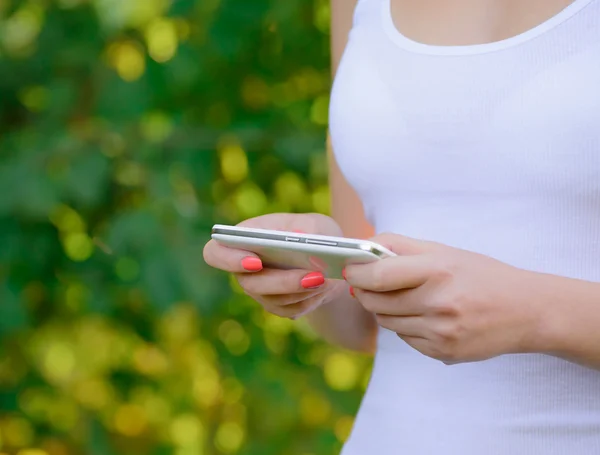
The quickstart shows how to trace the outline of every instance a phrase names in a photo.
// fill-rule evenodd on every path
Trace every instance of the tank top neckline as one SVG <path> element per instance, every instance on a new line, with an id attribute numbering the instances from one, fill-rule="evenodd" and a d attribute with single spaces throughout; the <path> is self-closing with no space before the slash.
<path id="1" fill-rule="evenodd" d="M 398 28 L 394 22 L 391 10 L 391 0 L 381 0 L 381 12 L 384 31 L 393 42 L 404 50 L 419 54 L 446 56 L 454 56 L 484 54 L 507 49 L 517 46 L 540 36 L 566 21 L 574 16 L 595 0 L 575 0 L 558 13 L 530 29 L 514 36 L 501 40 L 488 43 L 469 45 L 431 45 L 416 41 L 404 35 Z"/>

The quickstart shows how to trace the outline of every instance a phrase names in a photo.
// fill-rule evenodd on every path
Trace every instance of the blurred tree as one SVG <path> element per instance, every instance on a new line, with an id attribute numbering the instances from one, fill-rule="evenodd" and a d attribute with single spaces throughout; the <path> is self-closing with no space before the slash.
<path id="1" fill-rule="evenodd" d="M 271 211 L 328 211 L 324 143 L 330 81 L 328 41 L 329 11 L 326 0 L 0 0 L 0 371 L 0 451 L 25 455 L 113 454 L 181 454 L 316 455 L 337 453 L 350 429 L 368 375 L 369 359 L 331 348 L 318 341 L 306 325 L 269 316 L 246 297 L 226 275 L 209 269 L 202 261 L 202 249 L 214 221 L 225 223 Z"/>

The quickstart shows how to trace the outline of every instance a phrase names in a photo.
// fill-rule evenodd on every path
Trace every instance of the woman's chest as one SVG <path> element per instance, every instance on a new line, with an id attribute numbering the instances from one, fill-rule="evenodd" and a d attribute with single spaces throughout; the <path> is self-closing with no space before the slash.
<path id="1" fill-rule="evenodd" d="M 331 131 L 337 160 L 348 180 L 364 198 L 382 191 L 394 191 L 406 198 L 412 193 L 437 195 L 460 194 L 497 195 L 508 194 L 520 197 L 548 196 L 552 193 L 580 195 L 587 193 L 600 194 L 600 43 L 563 58 L 549 58 L 542 64 L 528 59 L 536 57 L 523 53 L 504 58 L 452 59 L 423 59 L 403 54 L 395 59 L 368 52 L 358 36 L 349 48 L 335 83 L 331 104 Z"/>

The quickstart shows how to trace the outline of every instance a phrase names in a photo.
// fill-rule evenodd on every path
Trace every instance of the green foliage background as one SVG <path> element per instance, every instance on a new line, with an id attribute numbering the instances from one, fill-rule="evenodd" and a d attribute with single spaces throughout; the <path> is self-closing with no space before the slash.
<path id="1" fill-rule="evenodd" d="M 244 295 L 226 275 L 209 269 L 202 261 L 202 250 L 213 222 L 230 223 L 269 211 L 328 211 L 324 147 L 329 85 L 329 8 L 325 0 L 0 0 L 0 452 L 23 455 L 116 454 L 181 454 L 316 455 L 337 453 L 348 433 L 368 376 L 369 359 L 332 348 L 317 340 L 305 323 L 270 317 Z"/>

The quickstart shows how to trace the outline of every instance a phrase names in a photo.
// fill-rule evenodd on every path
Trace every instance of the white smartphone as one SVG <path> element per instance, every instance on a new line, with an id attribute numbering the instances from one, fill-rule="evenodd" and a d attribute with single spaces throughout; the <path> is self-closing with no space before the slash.
<path id="1" fill-rule="evenodd" d="M 341 279 L 344 267 L 351 264 L 365 264 L 397 255 L 386 248 L 373 242 L 363 240 L 271 230 L 255 229 L 236 226 L 214 225 L 212 231 L 212 238 L 223 245 L 252 252 L 258 255 L 267 267 L 282 269 L 302 269 L 322 272 L 327 278 Z"/>

